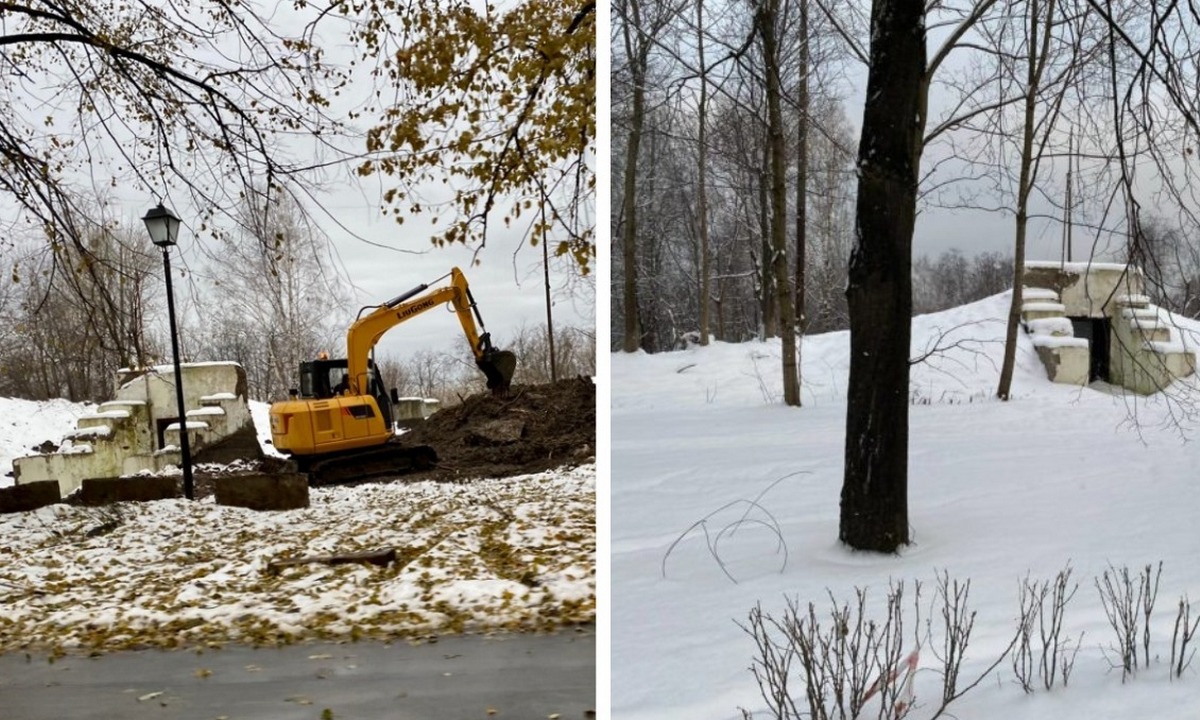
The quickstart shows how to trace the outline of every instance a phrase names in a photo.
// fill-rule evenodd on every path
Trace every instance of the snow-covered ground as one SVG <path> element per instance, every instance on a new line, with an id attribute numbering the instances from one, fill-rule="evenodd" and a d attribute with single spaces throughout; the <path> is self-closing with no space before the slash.
<path id="1" fill-rule="evenodd" d="M 215 505 L 211 498 L 195 502 L 173 500 L 90 509 L 57 504 L 32 512 L 0 516 L 0 652 L 27 646 L 106 649 L 239 642 L 272 644 L 314 638 L 392 637 L 467 631 L 539 629 L 595 620 L 595 464 L 535 475 L 461 483 L 401 482 L 312 489 L 309 509 L 265 513 Z M 12 460 L 43 440 L 58 440 L 88 408 L 63 402 L 37 403 L 0 398 L 0 475 L 8 472 Z M 277 559 L 381 550 L 395 548 L 398 560 L 389 566 L 304 564 L 268 573 L 268 562 Z M 267 425 L 264 404 L 252 407 L 261 436 Z"/>
<path id="2" fill-rule="evenodd" d="M 946 347 L 913 369 L 909 493 L 914 544 L 897 557 L 851 553 L 836 543 L 848 368 L 848 333 L 806 337 L 803 348 L 803 409 L 779 406 L 778 343 L 715 344 L 673 353 L 612 355 L 612 708 L 617 718 L 699 720 L 770 716 L 749 668 L 755 656 L 754 640 L 739 627 L 754 606 L 781 620 L 789 599 L 827 616 L 829 596 L 852 601 L 855 587 L 867 588 L 874 605 L 882 601 L 890 581 L 922 581 L 927 606 L 937 571 L 971 583 L 970 607 L 979 614 L 962 673 L 969 682 L 997 657 L 1015 634 L 1021 579 L 1050 580 L 1069 564 L 1079 589 L 1066 608 L 1063 636 L 1082 642 L 1069 686 L 1024 694 L 1007 660 L 985 682 L 949 708 L 954 716 L 978 720 L 1123 717 L 1194 718 L 1200 691 L 1200 657 L 1179 681 L 1167 679 L 1171 635 L 1180 596 L 1191 596 L 1193 618 L 1200 613 L 1200 443 L 1200 425 L 1191 418 L 1200 401 L 1196 379 L 1175 384 L 1170 397 L 1139 398 L 1050 384 L 1028 338 L 1021 336 L 1011 402 L 992 400 L 997 383 L 1008 294 L 914 320 L 913 356 Z M 1164 568 L 1152 627 L 1151 665 L 1125 684 L 1110 663 L 1114 639 L 1093 580 L 1111 565 L 1133 571 L 1160 560 Z M 917 707 L 908 717 L 930 718 L 942 689 L 931 647 L 923 647 L 915 684 Z"/>
<path id="3" fill-rule="evenodd" d="M 58 443 L 67 431 L 75 429 L 77 417 L 95 411 L 95 405 L 75 403 L 60 399 L 43 402 L 6 398 L 0 398 L 0 487 L 12 486 L 13 480 L 9 475 L 14 458 L 32 454 L 34 446 L 48 440 Z"/>

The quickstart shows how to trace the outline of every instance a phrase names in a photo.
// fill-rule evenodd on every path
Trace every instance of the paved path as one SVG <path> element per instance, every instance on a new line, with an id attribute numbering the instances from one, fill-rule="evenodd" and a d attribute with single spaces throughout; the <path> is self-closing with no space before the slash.
<path id="1" fill-rule="evenodd" d="M 564 720 L 583 720 L 594 715 L 596 686 L 595 635 L 590 629 L 542 636 L 448 637 L 426 644 L 363 642 L 355 644 L 312 644 L 266 649 L 235 647 L 205 651 L 149 651 L 121 652 L 92 658 L 69 656 L 50 663 L 45 655 L 0 654 L 0 718 L 7 720 L 140 720 L 146 718 L 169 720 L 327 720 L 449 720 L 477 718 L 534 720 L 556 716 Z"/>

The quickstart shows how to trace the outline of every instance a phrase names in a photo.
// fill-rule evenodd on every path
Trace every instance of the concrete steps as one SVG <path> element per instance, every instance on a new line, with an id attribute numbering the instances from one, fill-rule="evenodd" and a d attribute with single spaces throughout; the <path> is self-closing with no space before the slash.
<path id="1" fill-rule="evenodd" d="M 1030 336 L 1037 353 L 1047 371 L 1047 375 L 1052 382 L 1063 384 L 1085 385 L 1089 382 L 1090 366 L 1090 350 L 1088 341 L 1083 338 L 1076 338 L 1071 320 L 1067 317 L 1065 305 L 1059 302 L 1059 292 L 1046 288 L 1027 287 L 1022 289 L 1022 320 L 1026 331 Z"/>
<path id="2" fill-rule="evenodd" d="M 76 429 L 66 435 L 58 451 L 14 459 L 14 474 L 17 484 L 56 480 L 64 497 L 80 488 L 84 479 L 121 477 L 145 472 L 158 473 L 169 465 L 180 465 L 180 431 L 173 367 L 161 366 L 156 368 L 123 371 L 118 374 L 115 400 L 103 404 L 93 413 L 79 418 Z M 235 362 L 184 364 L 185 420 L 190 447 L 193 453 L 228 442 L 230 438 L 248 436 L 255 452 L 259 451 L 253 424 L 245 396 L 245 373 Z M 238 446 L 243 457 L 246 449 Z"/>
<path id="3" fill-rule="evenodd" d="M 1120 384 L 1142 394 L 1149 394 L 1161 391 L 1179 378 L 1195 373 L 1195 349 L 1189 347 L 1183 335 L 1170 323 L 1168 315 L 1155 306 L 1143 295 L 1125 295 L 1114 299 L 1118 310 L 1113 317 L 1114 356 L 1113 361 L 1113 374 Z"/>

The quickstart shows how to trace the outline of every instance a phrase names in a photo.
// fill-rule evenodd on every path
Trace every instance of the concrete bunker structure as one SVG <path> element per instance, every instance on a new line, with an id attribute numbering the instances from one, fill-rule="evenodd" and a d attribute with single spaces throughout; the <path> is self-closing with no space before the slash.
<path id="1" fill-rule="evenodd" d="M 181 464 L 179 441 L 181 426 L 176 403 L 173 366 L 165 365 L 142 369 L 119 371 L 114 400 L 101 404 L 94 413 L 79 418 L 76 427 L 55 450 L 14 460 L 14 476 L 17 486 L 51 479 L 58 482 L 63 498 L 80 488 L 84 479 L 117 477 L 146 471 L 153 472 Z M 246 371 L 235 362 L 183 363 L 185 421 L 194 462 L 228 462 L 240 458 L 261 458 L 262 452 L 247 401 Z"/>
<path id="2" fill-rule="evenodd" d="M 1052 382 L 1083 385 L 1099 380 L 1143 394 L 1159 392 L 1178 379 L 1195 373 L 1197 343 L 1172 324 L 1168 313 L 1150 302 L 1144 291 L 1144 277 L 1139 267 L 1116 263 L 1094 263 L 1026 262 L 1022 295 L 1022 321 Z"/>

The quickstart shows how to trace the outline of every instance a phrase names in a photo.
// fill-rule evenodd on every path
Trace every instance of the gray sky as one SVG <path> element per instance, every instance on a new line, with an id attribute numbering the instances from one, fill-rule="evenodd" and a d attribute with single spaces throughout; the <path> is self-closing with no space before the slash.
<path id="1" fill-rule="evenodd" d="M 498 347 L 503 348 L 522 325 L 534 326 L 546 321 L 541 249 L 522 243 L 518 232 L 497 232 L 479 252 L 461 245 L 436 248 L 430 243 L 435 227 L 426 215 L 408 216 L 401 226 L 391 216 L 383 217 L 376 203 L 359 191 L 345 190 L 318 199 L 337 223 L 319 210 L 314 213 L 314 220 L 328 236 L 345 280 L 351 306 L 346 312 L 331 310 L 330 320 L 340 333 L 352 323 L 360 307 L 382 303 L 420 284 L 431 283 L 457 265 L 466 276 L 485 323 Z M 443 308 L 434 308 L 400 325 L 384 336 L 378 347 L 380 353 L 405 359 L 418 351 L 455 352 L 467 346 L 456 315 Z M 581 292 L 593 283 L 575 283 L 574 295 L 564 289 L 570 278 L 566 260 L 551 258 L 552 305 L 556 327 L 594 328 L 594 292 Z M 215 247 L 211 238 L 193 232 L 185 206 L 173 209 L 184 221 L 179 251 L 183 262 L 200 269 L 205 261 L 202 253 Z M 121 198 L 120 204 L 140 227 L 140 218 L 155 202 L 148 198 L 139 206 L 135 198 Z M 328 348 L 331 355 L 340 356 L 345 351 L 343 338 L 337 347 Z M 481 264 L 472 267 L 473 258 Z"/>
<path id="2" fill-rule="evenodd" d="M 349 166 L 322 170 L 324 190 L 314 198 L 324 210 L 305 203 L 313 219 L 330 240 L 351 297 L 350 310 L 331 312 L 330 321 L 343 340 L 328 350 L 335 355 L 344 354 L 344 333 L 360 306 L 379 304 L 417 285 L 440 277 L 457 264 L 464 270 L 493 341 L 502 349 L 520 326 L 545 323 L 546 313 L 541 271 L 541 249 L 526 246 L 518 229 L 505 232 L 496 219 L 487 247 L 478 253 L 463 247 L 434 248 L 429 241 L 438 229 L 430 223 L 430 215 L 408 216 L 403 226 L 379 212 L 380 185 L 391 186 L 393 182 L 359 178 Z M 90 139 L 88 159 L 76 180 L 85 194 L 90 186 L 109 201 L 109 216 L 120 219 L 150 244 L 140 219 L 158 200 L 148 191 L 133 189 L 127 174 L 118 169 L 122 163 L 114 145 L 101 133 Z M 466 345 L 456 317 L 435 308 L 393 329 L 379 345 L 382 352 L 404 358 L 419 350 L 457 351 Z M 572 274 L 568 261 L 551 259 L 555 325 L 594 329 L 594 280 L 572 283 L 573 294 L 564 291 Z M 172 254 L 173 265 L 202 271 L 206 255 L 216 252 L 216 243 L 197 227 L 199 214 L 175 180 L 167 176 L 163 183 L 174 188 L 162 201 L 184 221 L 179 247 Z M 344 86 L 327 114 L 343 119 L 372 100 L 376 88 L 367 63 L 360 63 L 353 81 Z M 326 162 L 338 156 L 309 137 L 280 135 L 271 139 L 284 158 L 303 164 Z M 345 26 L 332 19 L 316 38 L 326 52 L 326 61 L 346 67 L 362 49 L 349 46 L 344 37 Z M 38 105 L 38 112 L 56 113 L 53 77 L 45 78 L 44 97 L 27 98 L 26 105 Z M 308 16 L 288 9 L 272 16 L 272 22 L 298 31 Z M 364 139 L 325 136 L 323 140 L 337 144 L 347 153 L 361 153 L 366 148 Z M 174 288 L 182 310 L 195 312 L 186 289 L 177 282 Z M 72 127 L 73 107 L 63 107 L 61 128 Z M 368 114 L 350 122 L 369 126 L 375 116 Z M 0 198 L 0 209 L 11 207 L 11 199 Z M 362 135 L 364 127 L 351 127 L 349 131 Z M 179 158 L 189 157 L 181 148 L 175 148 Z M 423 188 L 428 195 L 436 189 Z"/>
<path id="3" fill-rule="evenodd" d="M 338 219 L 367 240 L 396 248 L 392 251 L 368 244 L 336 228 L 327 228 L 342 263 L 355 286 L 353 314 L 361 306 L 381 303 L 422 283 L 429 283 L 457 266 L 464 272 L 486 326 L 498 346 L 503 347 L 522 324 L 533 326 L 546 321 L 541 249 L 524 245 L 516 232 L 498 232 L 478 254 L 462 245 L 435 248 L 430 242 L 434 227 L 426 216 L 409 216 L 403 225 L 397 225 L 392 217 L 383 217 L 372 203 L 360 201 L 349 205 L 337 204 Z M 447 350 L 464 339 L 456 316 L 445 310 L 435 308 L 393 329 L 380 342 L 380 351 L 402 357 L 420 349 Z M 580 293 L 578 299 L 563 292 L 569 277 L 565 260 L 551 258 L 552 299 L 555 325 L 594 328 L 594 293 Z M 472 266 L 473 258 L 481 264 Z"/>

